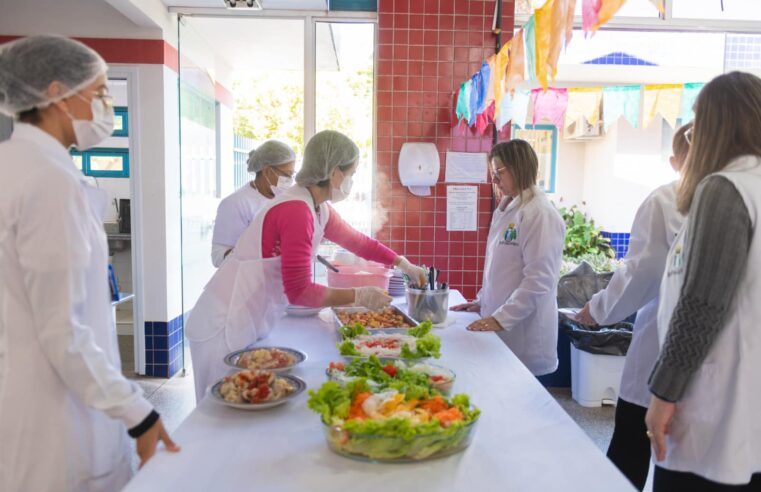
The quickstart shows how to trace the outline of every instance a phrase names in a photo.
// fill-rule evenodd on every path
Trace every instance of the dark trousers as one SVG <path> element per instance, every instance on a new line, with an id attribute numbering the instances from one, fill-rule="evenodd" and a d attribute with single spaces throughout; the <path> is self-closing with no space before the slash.
<path id="1" fill-rule="evenodd" d="M 650 464 L 651 452 L 650 441 L 646 434 L 647 430 L 645 420 L 647 408 L 626 401 L 619 398 L 616 407 L 614 432 L 607 452 L 607 456 L 638 490 L 642 490 L 646 483 Z"/>
<path id="2" fill-rule="evenodd" d="M 751 482 L 745 485 L 729 485 L 713 482 L 692 473 L 678 472 L 656 466 L 654 476 L 653 492 L 757 492 L 761 491 L 761 473 L 753 474 Z"/>

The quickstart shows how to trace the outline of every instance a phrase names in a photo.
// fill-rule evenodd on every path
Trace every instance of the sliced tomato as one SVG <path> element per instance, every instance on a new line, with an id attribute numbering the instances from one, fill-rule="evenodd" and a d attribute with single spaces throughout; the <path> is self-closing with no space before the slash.
<path id="1" fill-rule="evenodd" d="M 391 377 L 395 377 L 398 371 L 397 367 L 391 364 L 388 364 L 381 369 Z"/>

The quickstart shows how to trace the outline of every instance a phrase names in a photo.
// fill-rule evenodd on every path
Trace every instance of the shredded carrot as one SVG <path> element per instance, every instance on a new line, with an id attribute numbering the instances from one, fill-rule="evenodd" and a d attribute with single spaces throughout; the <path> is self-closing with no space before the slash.
<path id="1" fill-rule="evenodd" d="M 436 396 L 429 400 L 422 402 L 420 406 L 432 414 L 436 414 L 449 408 L 445 400 L 440 396 Z"/>
<path id="2" fill-rule="evenodd" d="M 434 414 L 434 418 L 435 418 L 440 422 L 441 426 L 446 428 L 454 422 L 464 420 L 464 417 L 461 411 L 456 406 L 451 408 Z"/>
<path id="3" fill-rule="evenodd" d="M 364 411 L 362 407 L 363 403 L 372 395 L 368 392 L 364 392 L 356 395 L 354 400 L 351 405 L 348 418 L 350 419 L 363 420 L 368 417 Z"/>

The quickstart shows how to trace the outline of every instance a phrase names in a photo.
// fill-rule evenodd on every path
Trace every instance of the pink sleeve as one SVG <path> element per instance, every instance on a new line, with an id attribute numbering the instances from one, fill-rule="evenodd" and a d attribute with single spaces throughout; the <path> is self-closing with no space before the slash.
<path id="1" fill-rule="evenodd" d="M 378 241 L 371 238 L 361 233 L 353 228 L 341 218 L 339 214 L 330 206 L 330 213 L 328 222 L 325 229 L 325 238 L 339 245 L 357 255 L 365 259 L 387 265 L 392 265 L 398 255 L 393 251 Z"/>
<path id="2" fill-rule="evenodd" d="M 290 201 L 275 206 L 268 211 L 264 221 L 262 235 L 262 250 L 264 259 L 280 256 L 282 262 L 281 269 L 284 291 L 290 304 L 312 307 L 320 307 L 324 298 L 326 287 L 312 282 L 312 242 L 314 231 L 313 217 L 306 203 L 299 201 Z"/>

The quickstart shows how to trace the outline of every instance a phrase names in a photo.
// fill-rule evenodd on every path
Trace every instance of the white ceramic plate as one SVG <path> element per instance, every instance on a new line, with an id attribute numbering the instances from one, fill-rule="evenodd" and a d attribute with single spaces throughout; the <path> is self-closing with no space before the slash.
<path id="1" fill-rule="evenodd" d="M 224 380 L 221 380 L 214 384 L 209 390 L 211 398 L 218 403 L 234 408 L 244 410 L 262 410 L 278 406 L 284 404 L 293 399 L 305 390 L 307 386 L 305 382 L 299 378 L 291 375 L 277 375 L 276 377 L 287 379 L 295 388 L 294 392 L 281 399 L 262 403 L 235 403 L 226 401 L 219 392 Z"/>
<path id="2" fill-rule="evenodd" d="M 317 315 L 323 308 L 311 308 L 299 306 L 291 306 L 289 305 L 286 309 L 286 314 L 293 317 L 309 317 Z"/>

